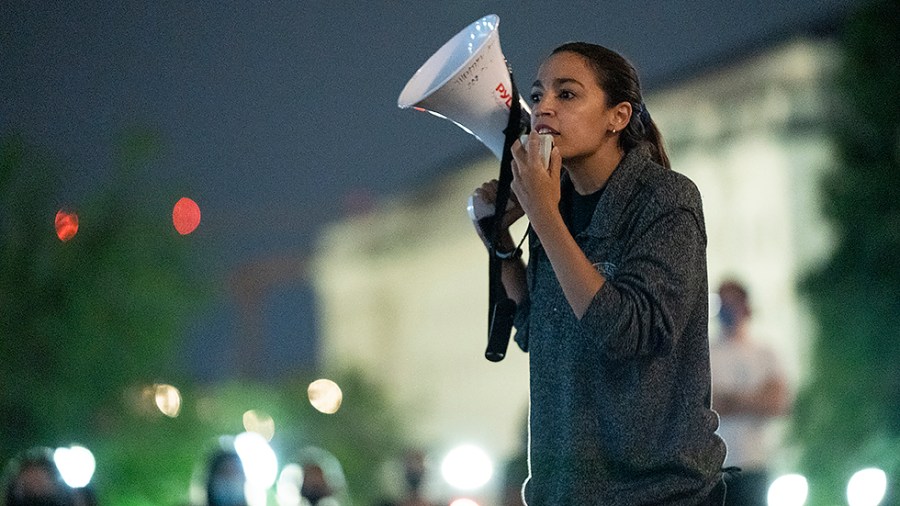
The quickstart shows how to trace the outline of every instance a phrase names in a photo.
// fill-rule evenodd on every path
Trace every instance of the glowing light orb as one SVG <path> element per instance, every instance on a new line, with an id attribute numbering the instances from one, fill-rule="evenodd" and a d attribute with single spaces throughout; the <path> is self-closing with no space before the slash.
<path id="1" fill-rule="evenodd" d="M 246 476 L 247 484 L 250 488 L 266 490 L 275 483 L 278 473 L 277 457 L 267 441 L 260 435 L 254 432 L 243 432 L 235 437 L 234 448 L 240 459 Z"/>
<path id="2" fill-rule="evenodd" d="M 201 218 L 201 214 L 200 209 L 196 202 L 189 198 L 183 197 L 175 203 L 173 210 L 173 223 L 176 230 L 179 234 L 184 235 L 192 233 L 199 225 Z"/>
<path id="3" fill-rule="evenodd" d="M 269 441 L 273 438 L 275 430 L 275 424 L 273 418 L 266 413 L 258 410 L 248 410 L 243 415 L 243 425 L 246 431 L 259 434 Z"/>
<path id="4" fill-rule="evenodd" d="M 850 506 L 876 506 L 880 504 L 885 495 L 887 487 L 887 478 L 886 474 L 883 470 L 875 468 L 869 468 L 858 471 L 853 475 L 848 483 L 846 494 L 848 502 Z"/>
<path id="5" fill-rule="evenodd" d="M 342 391 L 336 383 L 327 379 L 319 379 L 312 382 L 308 387 L 308 394 L 309 400 L 312 406 L 319 411 L 326 414 L 332 414 L 338 411 L 342 402 Z"/>
<path id="6" fill-rule="evenodd" d="M 491 478 L 493 471 L 493 465 L 489 456 L 479 447 L 472 445 L 462 445 L 450 451 L 443 460 L 441 466 L 441 472 L 445 480 L 453 487 L 463 490 L 474 490 L 486 484 Z"/>
<path id="7" fill-rule="evenodd" d="M 808 493 L 808 482 L 804 476 L 797 474 L 788 474 L 779 477 L 773 481 L 768 490 L 767 499 L 768 506 L 801 506 L 805 504 Z"/>
<path id="8" fill-rule="evenodd" d="M 285 465 L 279 476 L 276 486 L 276 498 L 279 506 L 300 506 L 302 500 L 301 489 L 303 481 L 303 472 L 301 467 L 297 464 L 291 464 Z"/>
<path id="9" fill-rule="evenodd" d="M 61 241 L 65 242 L 73 238 L 76 234 L 78 230 L 78 217 L 76 213 L 59 210 L 55 218 L 55 228 L 57 236 Z"/>
<path id="10" fill-rule="evenodd" d="M 74 445 L 68 448 L 61 447 L 56 449 L 53 454 L 53 460 L 62 477 L 66 484 L 73 488 L 79 488 L 87 486 L 91 479 L 95 470 L 96 464 L 94 456 L 88 449 L 78 445 Z"/>
<path id="11" fill-rule="evenodd" d="M 182 399 L 179 391 L 176 387 L 166 384 L 158 384 L 154 386 L 154 402 L 161 413 L 172 418 L 177 417 L 180 412 L 181 403 Z"/>
<path id="12" fill-rule="evenodd" d="M 458 498 L 460 499 L 453 500 L 450 504 L 450 506 L 481 506 L 477 502 L 471 499 L 465 498 Z"/>

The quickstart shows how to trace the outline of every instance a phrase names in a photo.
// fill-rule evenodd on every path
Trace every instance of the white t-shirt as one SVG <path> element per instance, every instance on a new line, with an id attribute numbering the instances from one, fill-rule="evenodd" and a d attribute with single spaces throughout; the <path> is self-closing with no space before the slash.
<path id="1" fill-rule="evenodd" d="M 740 394 L 751 393 L 763 387 L 767 380 L 779 373 L 778 365 L 774 353 L 759 344 L 743 341 L 722 339 L 711 345 L 710 352 L 712 387 L 715 392 L 726 394 Z M 727 444 L 726 466 L 738 466 L 744 469 L 756 469 L 765 468 L 772 454 L 773 444 L 767 430 L 771 417 L 766 415 L 747 415 L 720 416 L 720 426 L 717 432 Z"/>

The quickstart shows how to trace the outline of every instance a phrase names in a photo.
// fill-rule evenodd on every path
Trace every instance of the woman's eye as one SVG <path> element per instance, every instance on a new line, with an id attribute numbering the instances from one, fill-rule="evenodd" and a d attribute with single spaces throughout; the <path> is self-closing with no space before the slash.
<path id="1" fill-rule="evenodd" d="M 530 97 L 532 103 L 536 103 L 540 101 L 541 97 L 541 94 L 537 93 L 533 93 Z"/>
<path id="2" fill-rule="evenodd" d="M 574 94 L 572 92 L 565 90 L 559 92 L 559 95 L 558 95 L 560 99 L 569 99 L 574 98 Z"/>

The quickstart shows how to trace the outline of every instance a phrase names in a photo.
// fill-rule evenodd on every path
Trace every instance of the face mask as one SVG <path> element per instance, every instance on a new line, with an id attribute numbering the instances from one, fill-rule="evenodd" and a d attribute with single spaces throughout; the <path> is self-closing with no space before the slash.
<path id="1" fill-rule="evenodd" d="M 734 309 L 727 305 L 722 305 L 719 311 L 718 316 L 720 323 L 724 329 L 733 329 L 737 323 L 737 315 Z"/>
<path id="2" fill-rule="evenodd" d="M 406 482 L 410 489 L 414 490 L 418 490 L 421 485 L 423 477 L 421 472 L 417 470 L 415 471 L 410 470 L 405 472 L 405 476 Z"/>

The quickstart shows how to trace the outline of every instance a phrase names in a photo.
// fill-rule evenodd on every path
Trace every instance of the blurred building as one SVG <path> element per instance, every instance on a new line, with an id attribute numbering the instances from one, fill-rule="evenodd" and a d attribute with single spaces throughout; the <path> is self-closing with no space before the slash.
<path id="1" fill-rule="evenodd" d="M 494 174 L 498 165 L 494 158 L 482 158 L 447 169 L 448 176 L 421 191 L 378 206 L 376 210 L 336 224 L 326 232 L 312 272 L 319 295 L 322 361 L 325 368 L 359 366 L 381 381 L 410 420 L 414 438 L 427 447 L 437 443 L 476 442 L 501 455 L 518 443 L 521 423 L 527 412 L 528 378 L 527 356 L 513 351 L 498 365 L 483 358 L 487 333 L 487 256 L 466 214 L 466 199 L 473 188 Z"/>
<path id="2" fill-rule="evenodd" d="M 743 60 L 740 64 L 722 67 L 650 95 L 648 107 L 663 132 L 675 169 L 688 175 L 698 186 L 703 197 L 708 239 L 708 263 L 710 287 L 715 288 L 725 277 L 735 277 L 747 284 L 754 309 L 754 336 L 771 343 L 790 369 L 793 383 L 798 383 L 803 373 L 803 357 L 812 329 L 797 290 L 797 283 L 810 269 L 829 256 L 833 239 L 822 213 L 820 177 L 835 168 L 834 149 L 827 130 L 832 102 L 829 91 L 838 58 L 834 44 L 825 39 L 797 38 Z M 711 328 L 712 339 L 719 329 Z"/>
<path id="3" fill-rule="evenodd" d="M 529 399 L 527 357 L 512 345 L 505 361 L 490 364 L 484 357 L 487 321 L 487 256 L 466 215 L 466 198 L 478 184 L 497 175 L 499 163 L 489 155 L 447 166 L 439 181 L 331 226 L 323 236 L 315 261 L 314 276 L 320 307 L 322 361 L 326 369 L 358 365 L 384 384 L 395 402 L 405 409 L 414 438 L 429 449 L 466 441 L 482 445 L 500 461 L 516 451 Z M 826 131 L 829 81 L 837 60 L 833 45 L 826 39 L 806 37 L 788 41 L 680 79 L 646 94 L 648 108 L 664 134 L 674 168 L 695 180 L 704 199 L 708 237 L 709 281 L 712 288 L 725 277 L 738 277 L 749 287 L 755 312 L 754 334 L 778 350 L 795 386 L 802 379 L 812 326 L 796 288 L 804 272 L 828 255 L 831 243 L 829 230 L 819 211 L 819 177 L 833 167 L 833 150 Z"/>

